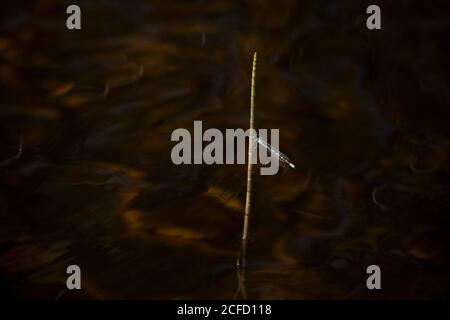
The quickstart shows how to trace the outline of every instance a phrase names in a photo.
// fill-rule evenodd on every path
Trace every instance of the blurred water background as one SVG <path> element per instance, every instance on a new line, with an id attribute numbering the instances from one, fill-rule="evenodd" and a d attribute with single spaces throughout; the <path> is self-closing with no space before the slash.
<path id="1" fill-rule="evenodd" d="M 252 52 L 259 51 L 255 118 L 259 128 L 280 128 L 280 149 L 298 165 L 296 170 L 283 170 L 277 176 L 256 176 L 248 255 L 247 293 L 253 299 L 449 298 L 450 294 L 449 126 L 450 112 L 449 1 L 377 1 L 382 10 L 382 31 L 368 31 L 366 25 L 368 1 L 292 0 L 268 1 L 154 1 L 77 0 L 82 10 L 82 31 L 68 31 L 65 26 L 67 1 L 36 0 L 32 1 L 3 1 L 0 8 L 0 293 L 13 299 L 76 299 L 233 298 L 237 287 L 235 263 L 242 229 L 246 166 L 172 165 L 170 133 L 176 128 L 192 128 L 193 120 L 202 120 L 205 128 L 247 128 Z M 66 267 L 72 263 L 81 266 L 83 291 L 65 292 Z M 378 264 L 382 271 L 382 291 L 368 291 L 365 286 L 367 265 Z"/>

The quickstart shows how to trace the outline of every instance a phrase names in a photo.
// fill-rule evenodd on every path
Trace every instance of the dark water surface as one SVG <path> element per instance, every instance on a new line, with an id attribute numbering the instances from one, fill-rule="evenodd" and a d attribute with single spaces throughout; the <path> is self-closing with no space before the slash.
<path id="1" fill-rule="evenodd" d="M 280 128 L 282 150 L 297 164 L 297 170 L 284 170 L 276 176 L 256 176 L 247 263 L 247 291 L 250 298 L 302 299 L 381 298 L 450 298 L 450 220 L 449 171 L 450 103 L 449 6 L 447 1 L 378 1 L 382 9 L 382 31 L 369 31 L 365 28 L 367 1 L 132 1 L 104 0 L 76 1 L 82 9 L 82 31 L 68 31 L 65 27 L 67 1 L 36 0 L 0 4 L 0 186 L 0 281 L 2 294 L 12 298 L 96 298 L 233 298 L 237 285 L 235 261 L 240 247 L 246 175 L 244 165 L 176 166 L 170 161 L 171 133 L 175 128 L 192 128 L 194 120 L 203 120 L 204 128 L 247 128 L 252 51 L 259 50 L 255 119 L 259 128 Z M 67 265 L 81 266 L 83 291 L 76 293 L 64 291 Z M 366 266 L 377 263 L 382 269 L 382 290 L 375 292 L 366 290 Z"/>

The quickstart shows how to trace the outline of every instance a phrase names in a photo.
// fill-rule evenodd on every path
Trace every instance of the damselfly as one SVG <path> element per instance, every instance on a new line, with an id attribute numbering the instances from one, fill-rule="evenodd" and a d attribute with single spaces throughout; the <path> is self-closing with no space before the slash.
<path id="1" fill-rule="evenodd" d="M 293 162 L 284 154 L 272 146 L 256 134 L 253 138 L 256 142 L 257 143 L 253 145 L 253 150 L 255 150 L 257 146 L 258 145 L 265 149 L 269 151 L 271 156 L 277 159 L 278 159 L 279 163 L 284 167 L 288 166 L 295 169 L 295 166 Z"/>

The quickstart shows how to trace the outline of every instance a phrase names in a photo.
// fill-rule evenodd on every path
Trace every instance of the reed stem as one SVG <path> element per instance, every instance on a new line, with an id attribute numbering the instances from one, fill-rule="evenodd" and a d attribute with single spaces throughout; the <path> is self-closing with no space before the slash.
<path id="1" fill-rule="evenodd" d="M 244 223 L 242 239 L 245 242 L 248 238 L 248 234 L 249 222 L 251 207 L 252 180 L 253 155 L 255 139 L 252 137 L 250 137 L 249 142 L 248 156 L 247 173 L 247 181 L 246 198 L 244 219 Z M 254 53 L 252 71 L 251 86 L 250 109 L 250 135 L 253 135 L 255 133 L 254 126 L 255 88 L 256 65 L 257 61 L 257 52 Z"/>
<path id="2" fill-rule="evenodd" d="M 247 245 L 249 222 L 251 207 L 252 181 L 253 151 L 255 150 L 254 145 L 256 142 L 255 136 L 256 132 L 254 129 L 255 84 L 257 56 L 257 52 L 254 53 L 253 62 L 251 84 L 250 114 L 250 131 L 248 155 L 247 174 L 246 205 L 245 203 L 244 224 L 242 238 L 241 249 L 237 261 L 238 288 L 235 297 L 238 297 L 240 293 L 244 299 L 247 299 L 246 284 L 246 257 Z"/>

